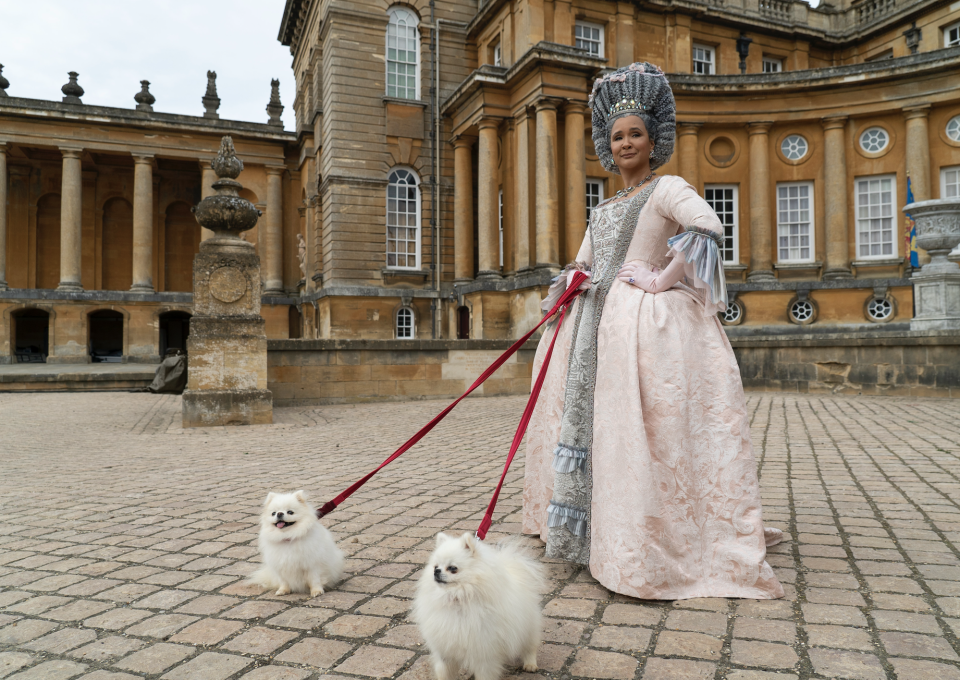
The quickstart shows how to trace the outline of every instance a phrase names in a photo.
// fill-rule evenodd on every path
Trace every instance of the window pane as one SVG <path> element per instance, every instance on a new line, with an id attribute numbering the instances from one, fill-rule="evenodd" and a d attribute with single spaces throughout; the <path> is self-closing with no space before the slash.
<path id="1" fill-rule="evenodd" d="M 856 232 L 858 239 L 857 249 L 858 257 L 882 257 L 895 255 L 894 240 L 895 226 L 894 221 L 896 212 L 894 202 L 895 189 L 893 177 L 859 179 L 856 183 L 857 190 L 855 194 L 857 219 Z"/>

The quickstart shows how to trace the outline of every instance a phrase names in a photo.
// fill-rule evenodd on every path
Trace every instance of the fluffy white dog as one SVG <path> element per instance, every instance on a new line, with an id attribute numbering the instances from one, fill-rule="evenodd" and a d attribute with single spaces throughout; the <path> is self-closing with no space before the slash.
<path id="1" fill-rule="evenodd" d="M 539 562 L 525 554 L 517 540 L 509 540 L 490 547 L 467 532 L 457 539 L 439 532 L 436 547 L 420 579 L 411 612 L 431 653 L 437 680 L 455 680 L 462 669 L 474 675 L 475 680 L 499 680 L 506 665 L 520 661 L 525 672 L 537 671 L 537 655 L 541 634 L 540 592 L 544 581 L 543 569 Z"/>
<path id="2" fill-rule="evenodd" d="M 324 593 L 324 589 L 339 581 L 342 575 L 344 555 L 336 545 L 332 534 L 319 522 L 314 507 L 308 503 L 303 490 L 288 494 L 268 493 L 261 516 L 258 546 L 263 560 L 263 567 L 251 576 L 251 581 L 268 588 L 275 589 L 278 596 L 294 592 L 308 592 L 314 597 Z"/>

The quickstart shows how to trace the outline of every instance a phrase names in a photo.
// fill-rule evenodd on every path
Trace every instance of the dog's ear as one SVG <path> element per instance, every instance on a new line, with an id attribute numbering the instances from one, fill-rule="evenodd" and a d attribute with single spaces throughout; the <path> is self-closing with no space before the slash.
<path id="1" fill-rule="evenodd" d="M 264 506 L 267 506 L 277 494 L 273 492 L 269 492 L 264 502 Z"/>
<path id="2" fill-rule="evenodd" d="M 476 552 L 477 545 L 475 536 L 468 532 L 463 534 L 462 538 L 465 549 L 472 553 Z"/>
<path id="3" fill-rule="evenodd" d="M 451 537 L 442 532 L 441 532 L 436 535 L 436 544 L 438 547 L 451 540 Z"/>
<path id="4" fill-rule="evenodd" d="M 300 502 L 304 504 L 308 504 L 305 494 L 304 490 L 299 490 L 294 493 L 294 497 Z"/>

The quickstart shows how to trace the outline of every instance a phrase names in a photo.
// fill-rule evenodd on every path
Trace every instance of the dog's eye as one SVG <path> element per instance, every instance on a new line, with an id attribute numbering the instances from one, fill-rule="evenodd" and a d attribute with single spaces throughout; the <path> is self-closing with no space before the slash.
<path id="1" fill-rule="evenodd" d="M 447 571 L 452 574 L 456 574 L 458 572 L 458 568 L 452 565 L 447 567 Z"/>
<path id="2" fill-rule="evenodd" d="M 276 514 L 278 513 L 274 512 L 273 511 L 272 516 L 276 516 Z"/>
<path id="3" fill-rule="evenodd" d="M 295 512 L 287 510 L 287 514 L 291 516 L 295 514 L 293 513 Z"/>

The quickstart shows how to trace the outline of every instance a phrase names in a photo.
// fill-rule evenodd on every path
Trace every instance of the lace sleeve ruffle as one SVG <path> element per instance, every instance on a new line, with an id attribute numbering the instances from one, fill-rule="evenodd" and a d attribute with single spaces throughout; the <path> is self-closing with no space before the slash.
<path id="1" fill-rule="evenodd" d="M 725 310 L 728 302 L 724 272 L 719 249 L 723 242 L 723 236 L 713 230 L 688 225 L 685 232 L 668 239 L 669 250 L 668 256 L 674 257 L 682 253 L 685 260 L 684 273 L 694 286 L 705 291 L 704 308 L 704 315 L 709 316 Z"/>
<path id="2" fill-rule="evenodd" d="M 541 303 L 541 308 L 544 315 L 551 310 L 566 290 L 568 274 L 572 271 L 577 271 L 590 272 L 590 267 L 582 262 L 576 261 L 569 264 L 553 279 L 546 298 Z"/>

